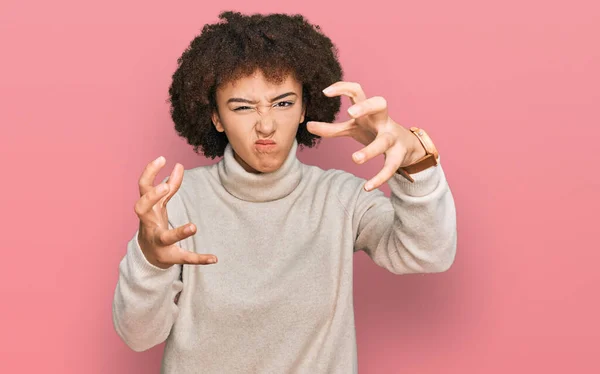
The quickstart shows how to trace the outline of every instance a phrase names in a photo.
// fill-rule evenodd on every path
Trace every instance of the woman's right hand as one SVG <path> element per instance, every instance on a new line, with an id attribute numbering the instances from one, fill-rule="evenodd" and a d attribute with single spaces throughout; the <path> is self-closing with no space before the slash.
<path id="1" fill-rule="evenodd" d="M 200 254 L 182 249 L 176 245 L 177 242 L 195 234 L 196 226 L 190 223 L 173 229 L 169 228 L 167 209 L 167 203 L 180 187 L 183 178 L 184 170 L 182 165 L 177 163 L 167 181 L 155 186 L 154 181 L 158 173 L 165 163 L 166 159 L 162 156 L 147 165 L 139 179 L 139 186 L 140 198 L 136 203 L 134 209 L 140 221 L 139 228 L 138 241 L 142 251 L 148 262 L 165 270 L 175 264 L 211 264 L 217 261 L 216 256 L 208 254 Z"/>

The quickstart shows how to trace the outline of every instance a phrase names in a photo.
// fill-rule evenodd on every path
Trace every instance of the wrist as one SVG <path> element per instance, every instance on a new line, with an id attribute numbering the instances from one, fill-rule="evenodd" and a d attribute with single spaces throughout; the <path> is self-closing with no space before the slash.
<path id="1" fill-rule="evenodd" d="M 437 165 L 438 153 L 437 149 L 426 132 L 422 129 L 415 127 L 411 127 L 410 130 L 415 136 L 416 141 L 420 142 L 420 146 L 409 147 L 410 152 L 404 161 L 404 165 L 399 168 L 397 172 L 403 176 L 411 182 L 415 181 L 409 174 L 414 174 L 426 169 Z"/>
<path id="2" fill-rule="evenodd" d="M 415 163 L 423 158 L 427 155 L 427 151 L 423 145 L 416 136 L 412 136 L 413 140 L 412 145 L 409 149 L 407 156 L 401 167 L 407 166 Z"/>

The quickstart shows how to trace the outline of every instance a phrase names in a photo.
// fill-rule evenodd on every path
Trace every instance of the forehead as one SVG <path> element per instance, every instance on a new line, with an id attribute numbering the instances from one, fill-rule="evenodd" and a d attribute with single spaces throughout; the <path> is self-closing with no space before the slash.
<path id="1" fill-rule="evenodd" d="M 268 95 L 279 93 L 283 90 L 300 92 L 301 86 L 300 82 L 291 74 L 287 74 L 283 80 L 277 82 L 269 81 L 261 71 L 258 70 L 252 74 L 226 83 L 219 87 L 218 92 L 226 96 L 239 95 L 241 96 L 246 95 L 248 96 L 253 95 Z"/>

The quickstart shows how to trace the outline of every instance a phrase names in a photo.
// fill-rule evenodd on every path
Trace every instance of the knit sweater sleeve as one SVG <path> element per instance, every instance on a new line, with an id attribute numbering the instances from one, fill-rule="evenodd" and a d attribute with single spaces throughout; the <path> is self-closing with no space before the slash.
<path id="1" fill-rule="evenodd" d="M 355 204 L 352 216 L 352 223 L 355 236 L 355 251 L 362 250 L 378 265 L 396 274 L 441 272 L 447 270 L 453 262 L 455 257 L 457 241 L 456 212 L 453 198 L 443 170 L 440 158 L 438 165 L 412 175 L 414 182 L 412 183 L 397 173 L 388 182 L 392 195 L 387 197 L 379 190 L 365 192 L 361 183 L 355 196 Z"/>
<path id="2" fill-rule="evenodd" d="M 119 265 L 119 274 L 112 305 L 113 325 L 120 338 L 132 349 L 137 352 L 146 350 L 166 340 L 179 313 L 176 297 L 183 288 L 183 283 L 180 279 L 181 265 L 174 265 L 167 269 L 163 269 L 155 266 L 148 261 L 141 250 L 138 240 L 139 229 L 128 243 L 126 253 Z M 179 226 L 172 220 L 176 215 L 179 202 L 176 193 L 167 204 L 167 210 L 169 217 L 169 229 Z"/>

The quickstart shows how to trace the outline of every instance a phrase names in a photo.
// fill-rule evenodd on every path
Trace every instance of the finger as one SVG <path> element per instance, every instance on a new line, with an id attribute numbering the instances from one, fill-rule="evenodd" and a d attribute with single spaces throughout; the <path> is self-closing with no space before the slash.
<path id="1" fill-rule="evenodd" d="M 179 258 L 177 263 L 182 264 L 189 264 L 204 265 L 213 264 L 218 261 L 217 257 L 211 254 L 200 254 L 182 249 L 180 248 L 179 254 Z"/>
<path id="2" fill-rule="evenodd" d="M 166 161 L 164 157 L 161 156 L 153 161 L 147 164 L 138 181 L 140 196 L 142 196 L 150 191 L 154 186 L 154 181 L 157 175 L 160 170 L 164 165 Z"/>
<path id="3" fill-rule="evenodd" d="M 180 248 L 181 247 L 174 246 L 172 251 L 161 251 L 157 254 L 156 259 L 159 263 L 167 265 L 182 264 L 212 264 L 218 261 L 216 256 L 211 254 L 200 254 Z"/>
<path id="4" fill-rule="evenodd" d="M 393 157 L 387 157 L 382 169 L 377 175 L 368 181 L 365 185 L 365 190 L 368 191 L 378 188 L 391 178 L 396 172 L 400 166 L 400 162 L 391 161 Z M 401 159 L 400 157 L 395 159 Z"/>
<path id="5" fill-rule="evenodd" d="M 375 96 L 370 98 L 366 100 L 355 104 L 348 108 L 348 112 L 351 117 L 357 118 L 369 115 L 372 117 L 375 122 L 383 122 L 387 121 L 388 117 L 387 102 L 384 97 L 379 96 Z"/>
<path id="6" fill-rule="evenodd" d="M 151 188 L 148 192 L 143 195 L 136 203 L 134 207 L 135 212 L 142 221 L 144 220 L 144 216 L 148 214 L 152 210 L 153 206 L 157 204 L 169 191 L 170 186 L 166 183 L 163 182 L 156 186 Z"/>
<path id="7" fill-rule="evenodd" d="M 176 163 L 171 173 L 166 182 L 170 187 L 169 192 L 166 196 L 165 201 L 165 205 L 179 189 L 181 185 L 183 179 L 184 173 L 184 169 L 182 164 Z"/>
<path id="8" fill-rule="evenodd" d="M 394 143 L 394 137 L 389 133 L 383 132 L 378 134 L 372 142 L 362 149 L 358 151 L 353 154 L 353 159 L 357 164 L 361 164 L 372 159 L 377 156 L 385 153 L 388 149 L 392 147 Z"/>
<path id="9" fill-rule="evenodd" d="M 161 246 L 167 246 L 175 244 L 180 241 L 188 237 L 193 236 L 196 232 L 196 226 L 190 222 L 189 224 L 183 225 L 173 229 L 166 230 L 160 231 L 157 241 Z"/>
<path id="10" fill-rule="evenodd" d="M 353 82 L 347 82 L 341 81 L 333 84 L 323 90 L 324 94 L 329 97 L 344 95 L 348 96 L 353 104 L 366 100 L 366 96 L 362 87 L 359 83 Z"/>
<path id="11" fill-rule="evenodd" d="M 307 122 L 307 130 L 312 133 L 319 136 L 327 138 L 332 137 L 348 136 L 351 135 L 350 130 L 353 128 L 355 120 L 352 119 L 347 121 L 338 123 L 332 123 L 312 121 Z"/>

